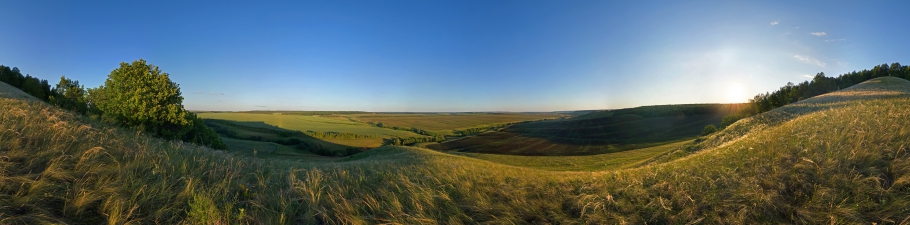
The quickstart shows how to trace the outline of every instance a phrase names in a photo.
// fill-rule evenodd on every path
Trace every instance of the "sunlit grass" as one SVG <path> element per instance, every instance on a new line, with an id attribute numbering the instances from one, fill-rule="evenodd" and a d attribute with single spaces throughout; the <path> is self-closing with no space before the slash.
<path id="1" fill-rule="evenodd" d="M 385 147 L 362 153 L 340 162 L 305 162 L 245 157 L 178 142 L 166 142 L 131 131 L 102 125 L 39 102 L 0 98 L 0 224 L 82 223 L 89 224 L 159 223 L 222 224 L 335 224 L 392 223 L 408 224 L 543 223 L 593 224 L 780 223 L 907 223 L 910 211 L 910 82 L 885 77 L 855 88 L 871 94 L 825 95 L 739 122 L 703 141 L 693 150 L 641 168 L 587 172 L 558 172 L 511 166 L 473 158 L 408 147 Z"/>

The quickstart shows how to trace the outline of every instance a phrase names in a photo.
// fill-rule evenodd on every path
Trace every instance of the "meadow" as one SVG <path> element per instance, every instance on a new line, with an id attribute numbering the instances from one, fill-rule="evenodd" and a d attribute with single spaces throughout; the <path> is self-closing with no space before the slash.
<path id="1" fill-rule="evenodd" d="M 620 170 L 582 171 L 549 171 L 505 164 L 413 147 L 386 146 L 333 162 L 253 158 L 175 141 L 164 141 L 127 129 L 112 127 L 35 100 L 28 100 L 13 92 L 0 95 L 0 224 L 84 223 L 97 224 L 153 223 L 218 224 L 473 224 L 478 223 L 519 224 L 689 224 L 704 223 L 897 224 L 910 222 L 910 88 L 910 81 L 887 77 L 771 110 L 756 117 L 744 119 L 692 145 L 686 144 L 659 157 L 667 160 Z"/>

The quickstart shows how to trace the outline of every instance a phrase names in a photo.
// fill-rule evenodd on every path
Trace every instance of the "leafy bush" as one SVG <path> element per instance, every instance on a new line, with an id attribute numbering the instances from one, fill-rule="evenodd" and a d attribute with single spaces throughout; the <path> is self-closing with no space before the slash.
<path id="1" fill-rule="evenodd" d="M 717 128 L 712 124 L 710 124 L 705 127 L 700 136 L 706 136 L 711 134 L 717 131 Z"/>

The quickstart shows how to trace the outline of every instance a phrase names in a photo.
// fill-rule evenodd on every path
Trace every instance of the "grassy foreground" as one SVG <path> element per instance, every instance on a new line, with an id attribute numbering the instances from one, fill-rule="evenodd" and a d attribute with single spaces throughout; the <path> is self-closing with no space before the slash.
<path id="1" fill-rule="evenodd" d="M 385 147 L 362 153 L 341 162 L 304 162 L 242 157 L 178 142 L 166 142 L 130 131 L 98 124 L 40 102 L 0 97 L 0 224 L 80 223 L 295 224 L 399 223 L 409 224 L 534 223 L 577 223 L 600 224 L 629 223 L 907 223 L 910 219 L 910 106 L 910 82 L 894 78 L 878 78 L 852 88 L 807 100 L 807 104 L 791 104 L 767 113 L 802 112 L 783 119 L 744 120 L 700 143 L 698 150 L 651 166 L 615 171 L 585 172 L 554 172 L 504 165 L 472 158 L 407 147 Z"/>

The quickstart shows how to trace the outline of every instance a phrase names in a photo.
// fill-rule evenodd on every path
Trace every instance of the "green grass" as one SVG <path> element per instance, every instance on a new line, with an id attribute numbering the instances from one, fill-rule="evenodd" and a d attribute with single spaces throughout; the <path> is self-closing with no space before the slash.
<path id="1" fill-rule="evenodd" d="M 353 119 L 364 122 L 382 123 L 387 126 L 409 127 L 423 129 L 435 133 L 445 135 L 454 135 L 453 130 L 462 129 L 487 125 L 518 122 L 535 120 L 552 119 L 562 117 L 562 115 L 552 114 L 532 114 L 510 113 L 465 113 L 463 114 L 357 114 L 349 116 Z"/>
<path id="2" fill-rule="evenodd" d="M 328 160 L 336 160 L 340 158 L 320 156 L 307 151 L 293 148 L 286 146 L 268 142 L 232 139 L 230 138 L 222 138 L 223 142 L 228 146 L 230 152 L 236 154 L 244 156 L 253 156 L 262 158 L 266 158 L 311 161 L 312 160 L 319 160 L 323 161 Z"/>
<path id="3" fill-rule="evenodd" d="M 594 171 L 613 170 L 629 168 L 644 163 L 648 160 L 657 156 L 677 149 L 683 145 L 692 142 L 688 140 L 668 144 L 630 150 L 620 152 L 594 155 L 580 156 L 526 156 L 461 152 L 452 152 L 454 154 L 481 159 L 497 163 L 539 169 L 557 171 Z"/>
<path id="4" fill-rule="evenodd" d="M 410 147 L 381 147 L 337 162 L 299 161 L 242 157 L 193 145 L 159 140 L 129 130 L 109 127 L 35 101 L 0 98 L 0 224 L 36 224 L 57 223 L 90 224 L 160 223 L 167 224 L 466 224 L 695 224 L 699 223 L 748 224 L 897 224 L 910 222 L 910 109 L 910 82 L 893 78 L 879 78 L 848 89 L 776 109 L 757 118 L 744 120 L 708 138 L 683 155 L 666 154 L 671 160 L 637 168 L 588 172 L 539 170 Z"/>
<path id="5" fill-rule="evenodd" d="M 421 136 L 410 132 L 394 130 L 374 127 L 361 123 L 346 121 L 315 116 L 288 115 L 245 113 L 200 113 L 198 117 L 209 119 L 219 119 L 237 121 L 244 125 L 271 128 L 270 125 L 290 130 L 306 131 L 308 130 L 324 132 L 332 131 L 337 132 L 378 135 L 387 137 L 391 136 L 410 137 Z"/>

